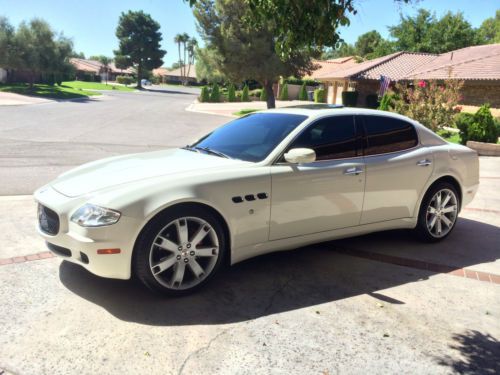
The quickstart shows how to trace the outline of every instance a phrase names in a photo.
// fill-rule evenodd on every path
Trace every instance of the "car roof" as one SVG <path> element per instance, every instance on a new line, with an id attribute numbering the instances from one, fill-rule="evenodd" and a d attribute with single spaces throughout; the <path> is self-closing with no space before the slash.
<path id="1" fill-rule="evenodd" d="M 418 123 L 407 117 L 396 113 L 385 111 L 371 109 L 352 107 L 344 107 L 340 105 L 316 104 L 309 105 L 299 105 L 259 111 L 261 113 L 274 113 L 293 114 L 304 115 L 312 119 L 333 115 L 354 115 L 358 114 L 367 115 L 373 115 L 391 117 L 414 123 Z"/>

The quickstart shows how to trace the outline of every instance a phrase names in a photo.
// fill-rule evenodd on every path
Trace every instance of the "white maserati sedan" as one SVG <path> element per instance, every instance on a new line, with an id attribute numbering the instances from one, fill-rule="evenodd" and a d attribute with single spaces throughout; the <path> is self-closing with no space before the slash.
<path id="1" fill-rule="evenodd" d="M 38 203 L 38 230 L 52 252 L 102 277 L 128 279 L 134 274 L 149 288 L 170 295 L 181 295 L 195 290 L 208 282 L 224 263 L 233 264 L 264 253 L 295 248 L 312 243 L 398 228 L 412 228 L 424 241 L 439 241 L 448 236 L 455 226 L 460 209 L 474 198 L 479 182 L 478 154 L 466 147 L 448 143 L 416 121 L 393 113 L 371 110 L 313 105 L 257 112 L 232 121 L 186 147 L 110 158 L 86 164 L 61 175 L 54 181 L 36 191 L 35 198 Z"/>

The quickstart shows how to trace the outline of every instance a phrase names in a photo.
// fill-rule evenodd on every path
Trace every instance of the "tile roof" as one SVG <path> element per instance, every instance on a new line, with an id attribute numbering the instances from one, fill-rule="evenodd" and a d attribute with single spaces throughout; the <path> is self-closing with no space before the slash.
<path id="1" fill-rule="evenodd" d="M 356 64 L 354 56 L 350 56 L 344 57 L 334 59 L 326 60 L 313 60 L 313 63 L 318 67 L 312 73 L 309 77 L 315 79 L 325 74 L 329 74 L 334 72 L 338 70 L 344 69 L 351 66 Z"/>
<path id="2" fill-rule="evenodd" d="M 399 52 L 357 64 L 347 68 L 323 73 L 315 78 L 320 80 L 337 79 L 350 79 L 354 80 L 365 79 L 378 80 L 382 74 L 394 80 L 433 79 L 444 79 L 450 77 L 465 80 L 471 79 L 480 80 L 500 80 L 500 44 L 492 44 L 469 47 L 442 54 L 434 54 L 407 52 Z"/>
<path id="3" fill-rule="evenodd" d="M 155 75 L 164 76 L 173 76 L 180 77 L 182 76 L 181 72 L 181 68 L 170 70 L 166 68 L 162 67 L 153 70 L 153 74 Z M 186 72 L 187 74 L 189 69 L 189 73 L 188 77 L 191 78 L 195 79 L 197 78 L 196 74 L 196 70 L 194 65 L 190 64 L 185 67 L 186 68 Z"/>
<path id="4" fill-rule="evenodd" d="M 449 77 L 466 80 L 500 80 L 500 44 L 493 44 L 489 45 L 485 45 L 469 47 L 442 54 L 428 64 L 422 66 L 417 69 L 407 76 L 411 79 L 445 79 Z"/>
<path id="5" fill-rule="evenodd" d="M 83 71 L 96 74 L 100 74 L 102 72 L 103 66 L 101 62 L 94 60 L 83 59 L 77 58 L 71 58 L 70 63 L 74 66 L 76 70 Z M 112 63 L 109 64 L 109 68 L 111 73 L 122 73 L 133 74 L 133 68 L 121 69 L 117 68 L 113 61 Z"/>
<path id="6" fill-rule="evenodd" d="M 332 74 L 327 73 L 318 77 L 319 80 L 332 79 L 374 79 L 378 80 L 382 74 L 388 76 L 393 80 L 403 79 L 408 74 L 423 64 L 436 58 L 436 55 L 421 53 L 397 52 L 392 54 L 363 62 L 342 70 L 338 70 Z"/>

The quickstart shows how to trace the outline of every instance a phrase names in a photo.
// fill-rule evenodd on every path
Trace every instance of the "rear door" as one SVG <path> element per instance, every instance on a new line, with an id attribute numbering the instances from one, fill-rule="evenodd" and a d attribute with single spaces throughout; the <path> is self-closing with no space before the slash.
<path id="1" fill-rule="evenodd" d="M 365 134 L 364 143 L 364 160 L 366 171 L 366 185 L 361 224 L 365 224 L 414 216 L 416 205 L 424 187 L 433 172 L 433 155 L 426 147 L 420 145 L 415 127 L 409 122 L 388 116 L 372 115 L 358 115 L 357 122 L 363 124 Z"/>

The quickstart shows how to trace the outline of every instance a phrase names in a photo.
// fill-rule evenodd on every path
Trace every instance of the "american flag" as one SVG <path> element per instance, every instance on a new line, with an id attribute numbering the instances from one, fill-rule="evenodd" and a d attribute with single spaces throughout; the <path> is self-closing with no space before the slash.
<path id="1" fill-rule="evenodd" d="M 390 84 L 391 81 L 389 77 L 381 75 L 379 80 L 380 82 L 379 97 L 382 97 L 388 88 Z"/>

